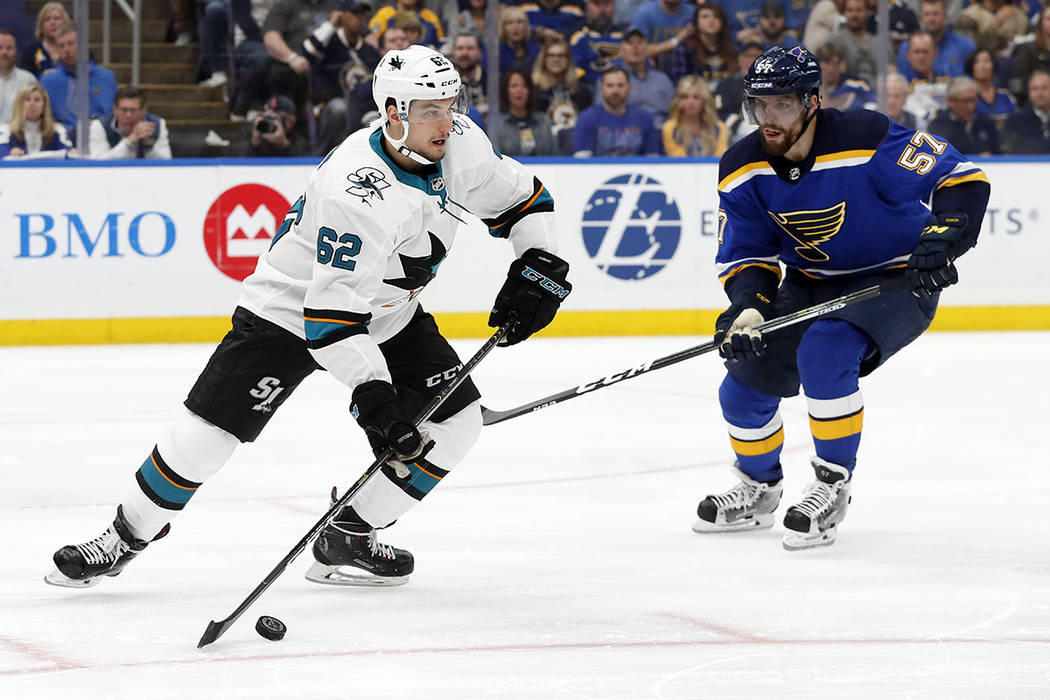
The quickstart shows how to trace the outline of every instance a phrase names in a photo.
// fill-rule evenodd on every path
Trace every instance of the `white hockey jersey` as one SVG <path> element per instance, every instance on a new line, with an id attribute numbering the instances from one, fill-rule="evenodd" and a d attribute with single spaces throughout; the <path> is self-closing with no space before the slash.
<path id="1" fill-rule="evenodd" d="M 409 322 L 418 304 L 417 297 L 452 248 L 456 232 L 470 213 L 482 219 L 493 236 L 509 238 L 517 255 L 533 247 L 556 253 L 552 196 L 520 163 L 495 153 L 486 135 L 468 117 L 456 115 L 442 161 L 418 174 L 399 168 L 381 147 L 382 130 L 368 127 L 354 133 L 328 155 L 309 178 L 304 192 L 285 217 L 267 252 L 260 257 L 255 272 L 244 281 L 239 305 L 304 339 L 318 363 L 350 388 L 371 379 L 391 380 L 377 344 L 391 338 Z"/>

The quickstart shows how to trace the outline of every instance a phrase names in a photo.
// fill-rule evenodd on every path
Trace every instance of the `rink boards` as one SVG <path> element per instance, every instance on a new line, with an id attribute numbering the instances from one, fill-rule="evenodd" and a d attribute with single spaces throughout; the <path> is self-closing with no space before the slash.
<path id="1" fill-rule="evenodd" d="M 153 164 L 31 164 L 0 168 L 0 280 L 0 345 L 120 342 L 200 342 L 220 338 L 239 293 L 239 281 L 250 273 L 315 165 L 313 161 L 188 160 Z M 529 163 L 554 196 L 563 256 L 571 262 L 574 289 L 548 335 L 700 334 L 708 332 L 726 301 L 713 272 L 718 228 L 715 161 L 708 159 L 536 159 Z M 1050 162 L 1044 159 L 988 159 L 980 162 L 992 182 L 992 195 L 979 246 L 960 262 L 961 283 L 944 295 L 935 330 L 1050 329 L 1050 281 L 1044 270 L 1050 251 L 1045 180 Z M 445 333 L 454 337 L 488 335 L 484 319 L 513 254 L 507 242 L 492 238 L 478 220 L 463 227 L 438 276 L 420 297 L 425 307 L 436 314 Z"/>

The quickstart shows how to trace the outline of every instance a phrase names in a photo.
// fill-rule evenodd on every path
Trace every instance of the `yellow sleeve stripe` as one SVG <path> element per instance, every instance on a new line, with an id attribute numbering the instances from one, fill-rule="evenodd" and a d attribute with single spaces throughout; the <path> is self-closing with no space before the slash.
<path id="1" fill-rule="evenodd" d="M 990 183 L 986 175 L 981 171 L 975 172 L 960 176 L 948 178 L 941 183 L 937 189 L 956 186 L 968 182 L 984 182 L 990 184 Z"/>
<path id="2" fill-rule="evenodd" d="M 782 272 L 780 266 L 767 263 L 752 263 L 739 266 L 720 276 L 719 279 L 724 285 L 734 276 L 743 270 L 749 267 L 757 267 L 770 270 L 776 274 L 778 279 L 781 279 Z"/>
<path id="3" fill-rule="evenodd" d="M 756 169 L 765 168 L 772 170 L 771 164 L 767 161 L 758 161 L 743 166 L 724 178 L 718 185 L 718 190 L 723 190 L 735 180 L 745 175 Z"/>
<path id="4" fill-rule="evenodd" d="M 875 154 L 875 150 L 868 150 L 858 149 L 853 150 L 831 153 L 818 156 L 814 159 L 816 163 L 822 163 L 855 158 L 870 158 Z"/>

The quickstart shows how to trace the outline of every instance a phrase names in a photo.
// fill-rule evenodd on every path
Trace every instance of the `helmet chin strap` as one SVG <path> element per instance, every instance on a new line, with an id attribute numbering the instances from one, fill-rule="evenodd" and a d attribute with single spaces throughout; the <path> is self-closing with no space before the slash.
<path id="1" fill-rule="evenodd" d="M 819 97 L 815 103 L 807 107 L 807 113 L 811 106 L 813 107 L 813 112 L 804 119 L 802 126 L 795 138 L 790 142 L 785 150 L 785 155 L 798 141 L 803 136 L 812 120 L 816 115 L 819 110 Z"/>
<path id="2" fill-rule="evenodd" d="M 385 137 L 398 153 L 409 158 L 422 165 L 434 165 L 439 161 L 431 161 L 405 145 L 409 132 L 409 123 L 407 119 L 402 118 L 401 122 L 403 129 L 403 136 L 399 139 L 393 138 L 388 129 L 390 122 L 387 118 L 383 118 L 382 130 Z"/>

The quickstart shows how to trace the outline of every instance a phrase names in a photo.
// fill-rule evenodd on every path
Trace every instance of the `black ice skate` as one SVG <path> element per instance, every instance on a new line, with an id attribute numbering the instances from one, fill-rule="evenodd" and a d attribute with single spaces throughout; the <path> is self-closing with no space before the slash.
<path id="1" fill-rule="evenodd" d="M 788 509 L 785 515 L 784 524 L 789 531 L 783 538 L 783 547 L 790 552 L 833 544 L 837 536 L 837 525 L 844 520 L 850 500 L 851 474 L 845 467 L 814 457 L 811 462 L 818 478 L 805 489 L 802 500 Z"/>
<path id="2" fill-rule="evenodd" d="M 782 485 L 779 481 L 774 484 L 768 484 L 754 480 L 740 470 L 737 462 L 733 468 L 741 483 L 723 494 L 717 495 L 709 495 L 700 502 L 697 511 L 699 518 L 692 527 L 694 532 L 701 533 L 767 529 L 773 525 L 774 514 L 782 495 Z"/>
<path id="3" fill-rule="evenodd" d="M 343 509 L 333 522 L 322 531 L 313 545 L 314 562 L 306 573 L 306 578 L 314 582 L 333 585 L 366 586 L 392 586 L 405 584 L 414 569 L 414 560 L 411 553 L 379 542 L 374 529 L 359 518 L 351 507 Z"/>
<path id="4" fill-rule="evenodd" d="M 100 582 L 103 576 L 113 577 L 121 573 L 130 561 L 146 548 L 148 542 L 134 537 L 123 515 L 122 507 L 118 506 L 117 515 L 110 527 L 101 535 L 85 543 L 64 546 L 52 556 L 57 569 L 45 576 L 45 582 L 52 585 L 76 588 L 91 587 Z M 169 528 L 166 524 L 154 541 L 167 534 Z"/>

